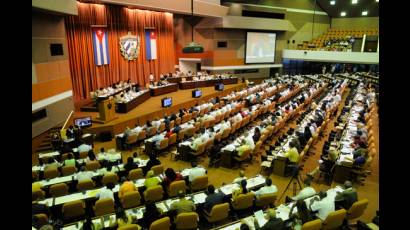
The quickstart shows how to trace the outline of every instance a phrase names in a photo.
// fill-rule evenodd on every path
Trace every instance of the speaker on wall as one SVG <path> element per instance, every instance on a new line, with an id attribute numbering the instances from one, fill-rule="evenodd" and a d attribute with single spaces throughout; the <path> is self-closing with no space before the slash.
<path id="1" fill-rule="evenodd" d="M 292 43 L 295 44 L 295 40 L 292 40 Z"/>

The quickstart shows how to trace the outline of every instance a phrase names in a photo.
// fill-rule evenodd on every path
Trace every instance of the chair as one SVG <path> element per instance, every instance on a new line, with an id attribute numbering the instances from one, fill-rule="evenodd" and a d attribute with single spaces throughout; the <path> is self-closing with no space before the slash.
<path id="1" fill-rule="evenodd" d="M 197 156 L 203 154 L 205 151 L 206 143 L 200 143 L 202 144 L 198 145 L 198 147 L 196 151 L 192 153 L 192 155 Z"/>
<path id="2" fill-rule="evenodd" d="M 154 148 L 159 151 L 166 149 L 168 146 L 168 141 L 169 139 L 167 138 L 165 138 L 161 140 L 159 144 L 159 147 Z"/>
<path id="3" fill-rule="evenodd" d="M 94 210 L 95 216 L 100 216 L 115 212 L 113 199 L 109 198 L 107 198 L 103 199 L 97 200 L 94 206 Z"/>
<path id="4" fill-rule="evenodd" d="M 127 224 L 127 225 L 117 228 L 117 230 L 138 230 L 140 229 L 138 225 L 136 224 Z"/>
<path id="5" fill-rule="evenodd" d="M 169 230 L 171 225 L 171 222 L 169 217 L 165 217 L 151 223 L 149 230 Z"/>
<path id="6" fill-rule="evenodd" d="M 33 171 L 32 169 L 32 177 L 33 181 L 37 181 L 39 178 L 39 173 L 38 175 L 37 171 Z"/>
<path id="7" fill-rule="evenodd" d="M 49 220 L 47 215 L 43 213 L 39 213 L 41 214 L 35 214 L 34 216 L 38 217 L 37 218 L 37 222 L 39 226 L 40 227 L 49 223 Z"/>
<path id="8" fill-rule="evenodd" d="M 179 117 L 178 116 L 175 120 L 175 125 L 180 125 L 181 123 L 181 118 Z"/>
<path id="9" fill-rule="evenodd" d="M 45 193 L 44 191 L 40 189 L 41 190 L 32 191 L 33 200 L 41 199 L 39 200 L 41 200 L 45 198 Z"/>
<path id="10" fill-rule="evenodd" d="M 193 229 L 197 229 L 199 218 L 198 214 L 195 212 L 188 212 L 186 213 L 182 213 L 178 214 L 175 221 L 176 229 L 178 230 Z"/>
<path id="11" fill-rule="evenodd" d="M 368 205 L 369 201 L 368 199 L 362 199 L 358 201 L 357 201 L 354 203 L 353 204 L 347 212 L 347 214 L 346 219 L 349 221 L 356 219 L 362 216 Z"/>
<path id="12" fill-rule="evenodd" d="M 229 207 L 229 203 L 221 203 L 223 204 L 218 204 L 213 206 L 210 213 L 208 214 L 205 210 L 205 217 L 209 223 L 213 223 L 221 221 L 227 218 L 228 218 L 230 209 Z"/>
<path id="13" fill-rule="evenodd" d="M 239 156 L 235 156 L 234 159 L 240 163 L 241 162 L 248 160 L 252 151 L 251 149 L 248 149 L 244 151 L 242 155 L 238 157 Z"/>
<path id="14" fill-rule="evenodd" d="M 163 189 L 161 185 L 158 185 L 151 187 L 144 191 L 144 198 L 145 202 L 155 202 L 161 200 L 163 197 L 163 193 L 164 193 Z"/>
<path id="15" fill-rule="evenodd" d="M 335 229 L 336 229 L 342 226 L 343 224 L 343 222 L 346 216 L 346 211 L 345 209 L 341 209 L 330 213 L 329 214 L 322 224 L 322 230 Z"/>
<path id="16" fill-rule="evenodd" d="M 44 178 L 47 179 L 52 179 L 58 177 L 60 174 L 57 168 L 51 168 L 44 170 Z"/>
<path id="17" fill-rule="evenodd" d="M 197 191 L 206 189 L 208 185 L 208 176 L 206 175 L 202 176 L 200 176 L 196 178 L 191 182 L 190 187 L 191 191 Z"/>
<path id="18" fill-rule="evenodd" d="M 223 132 L 221 138 L 222 139 L 227 139 L 225 138 L 229 137 L 230 131 L 231 133 L 231 128 L 226 128 Z"/>
<path id="19" fill-rule="evenodd" d="M 152 166 L 150 170 L 151 170 L 155 173 L 153 174 L 157 176 L 163 173 L 164 171 L 163 165 L 161 164 L 162 165 L 158 165 Z"/>
<path id="20" fill-rule="evenodd" d="M 101 168 L 101 166 L 99 162 L 97 161 L 90 161 L 92 162 L 88 162 L 87 161 L 86 166 L 87 171 L 94 171 L 100 168 Z"/>
<path id="21" fill-rule="evenodd" d="M 136 168 L 138 169 L 134 169 L 130 171 L 129 170 L 128 179 L 132 181 L 139 179 L 141 179 L 145 176 L 143 176 L 143 172 L 142 168 Z"/>
<path id="22" fill-rule="evenodd" d="M 77 172 L 77 170 L 75 166 L 71 165 L 67 166 L 63 166 L 62 169 L 62 175 L 65 176 L 71 175 Z"/>
<path id="23" fill-rule="evenodd" d="M 68 194 L 68 186 L 64 183 L 58 183 L 60 184 L 55 184 L 50 186 L 49 191 L 49 192 L 52 197 L 56 197 L 66 195 Z"/>
<path id="24" fill-rule="evenodd" d="M 260 197 L 256 199 L 255 204 L 258 207 L 269 207 L 274 204 L 277 198 L 277 194 L 275 193 L 271 193 L 267 194 L 263 194 L 259 196 Z"/>
<path id="25" fill-rule="evenodd" d="M 80 152 L 79 155 L 79 159 L 84 159 L 88 157 L 88 152 Z"/>
<path id="26" fill-rule="evenodd" d="M 177 134 L 173 133 L 168 139 L 168 146 L 170 146 L 176 143 L 177 139 Z"/>
<path id="27" fill-rule="evenodd" d="M 169 128 L 172 129 L 173 129 L 175 125 L 175 121 L 173 120 L 172 119 L 169 123 Z"/>
<path id="28" fill-rule="evenodd" d="M 157 132 L 157 128 L 155 127 L 150 127 L 148 131 L 148 136 L 150 136 L 150 137 L 155 135 Z"/>
<path id="29" fill-rule="evenodd" d="M 68 202 L 63 204 L 62 211 L 62 215 L 63 213 L 64 220 L 66 220 L 82 216 L 85 214 L 85 205 L 83 201 L 81 200 L 76 200 L 74 201 Z"/>
<path id="30" fill-rule="evenodd" d="M 108 173 L 104 175 L 101 181 L 101 182 L 104 186 L 108 184 L 109 183 L 117 184 L 117 183 L 119 179 L 117 174 L 113 173 Z"/>
<path id="31" fill-rule="evenodd" d="M 129 135 L 126 140 L 125 145 L 126 143 L 127 148 L 131 149 L 132 145 L 136 144 L 139 138 L 139 134 L 134 133 L 130 135 Z"/>
<path id="32" fill-rule="evenodd" d="M 121 204 L 123 209 L 127 209 L 137 207 L 141 202 L 141 197 L 139 192 L 137 191 L 132 191 L 125 193 L 121 199 L 120 198 Z"/>
<path id="33" fill-rule="evenodd" d="M 141 130 L 138 134 L 138 136 L 137 141 L 141 141 L 145 139 L 146 137 L 146 131 L 145 130 Z"/>
<path id="34" fill-rule="evenodd" d="M 302 226 L 301 230 L 320 230 L 322 226 L 322 223 L 320 219 L 318 219 L 311 221 L 307 222 L 304 224 Z"/>
<path id="35" fill-rule="evenodd" d="M 161 132 L 165 131 L 166 127 L 165 123 L 163 122 L 161 122 L 159 128 L 159 132 L 163 133 Z"/>
<path id="36" fill-rule="evenodd" d="M 178 132 L 177 139 L 178 141 L 182 141 L 184 139 L 185 133 L 185 132 L 181 130 L 181 131 Z"/>
<path id="37" fill-rule="evenodd" d="M 77 189 L 78 191 L 82 191 L 92 189 L 95 187 L 95 183 L 93 182 L 94 181 L 90 179 L 88 180 L 79 181 L 77 185 Z"/>
<path id="38" fill-rule="evenodd" d="M 232 206 L 234 210 L 242 210 L 247 209 L 253 206 L 253 202 L 254 196 L 253 192 L 249 192 L 245 194 L 242 194 L 238 195 L 238 197 L 232 201 Z"/>
<path id="39" fill-rule="evenodd" d="M 185 195 L 186 191 L 186 185 L 185 180 L 178 180 L 180 181 L 175 181 L 170 184 L 167 193 L 169 197 L 174 197 L 178 195 L 178 191 L 183 191 Z"/>

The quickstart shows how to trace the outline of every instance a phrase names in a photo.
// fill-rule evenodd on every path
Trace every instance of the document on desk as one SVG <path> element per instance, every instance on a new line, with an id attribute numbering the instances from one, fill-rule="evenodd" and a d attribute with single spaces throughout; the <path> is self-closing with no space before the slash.
<path id="1" fill-rule="evenodd" d="M 200 194 L 195 194 L 193 198 L 194 203 L 196 204 L 205 203 L 205 202 L 207 195 L 204 193 L 198 193 Z"/>
<path id="2" fill-rule="evenodd" d="M 261 165 L 261 167 L 267 167 L 267 168 L 271 167 L 272 162 L 270 161 L 263 161 Z"/>
<path id="3" fill-rule="evenodd" d="M 280 218 L 284 221 L 288 220 L 289 218 L 290 209 L 289 207 L 282 204 L 280 206 L 276 208 L 276 215 L 279 219 Z M 297 209 L 296 206 L 295 209 Z"/>
<path id="4" fill-rule="evenodd" d="M 144 185 L 145 179 L 143 178 L 141 179 L 139 179 L 135 181 L 135 186 L 138 187 L 143 187 Z"/>
<path id="5" fill-rule="evenodd" d="M 162 212 L 167 212 L 168 210 L 168 209 L 165 204 L 164 202 L 159 202 L 161 203 L 156 203 L 156 207 L 162 210 Z"/>
<path id="6" fill-rule="evenodd" d="M 260 210 L 254 213 L 255 217 L 258 222 L 259 227 L 262 227 L 267 221 L 262 210 Z"/>
<path id="7" fill-rule="evenodd" d="M 266 180 L 263 176 L 259 175 L 257 177 L 251 178 L 247 180 L 247 188 L 253 188 L 264 184 Z"/>
<path id="8" fill-rule="evenodd" d="M 232 194 L 233 189 L 239 189 L 240 186 L 236 183 L 232 184 L 229 184 L 222 187 L 220 189 L 225 195 L 229 195 Z"/>
<path id="9" fill-rule="evenodd" d="M 185 177 L 189 176 L 191 169 L 184 169 L 181 173 L 182 176 Z"/>

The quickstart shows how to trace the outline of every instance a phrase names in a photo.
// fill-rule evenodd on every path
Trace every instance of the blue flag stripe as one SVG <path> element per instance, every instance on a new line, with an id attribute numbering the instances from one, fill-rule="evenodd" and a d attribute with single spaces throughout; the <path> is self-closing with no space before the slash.
<path id="1" fill-rule="evenodd" d="M 150 30 L 146 30 L 145 33 L 146 37 L 145 35 L 146 51 L 146 56 L 148 60 L 151 60 L 151 47 L 150 32 L 151 32 Z"/>

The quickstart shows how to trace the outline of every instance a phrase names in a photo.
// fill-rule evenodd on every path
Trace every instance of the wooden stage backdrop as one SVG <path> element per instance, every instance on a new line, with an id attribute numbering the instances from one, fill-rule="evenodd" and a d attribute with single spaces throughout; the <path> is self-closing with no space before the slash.
<path id="1" fill-rule="evenodd" d="M 104 131 L 109 131 L 114 135 L 118 134 L 123 132 L 127 126 L 131 128 L 135 127 L 136 124 L 144 124 L 148 120 L 152 120 L 156 118 L 162 118 L 166 112 L 168 115 L 177 111 L 181 108 L 189 108 L 197 103 L 201 103 L 217 96 L 222 97 L 230 93 L 235 90 L 239 90 L 245 87 L 246 83 L 237 83 L 239 84 L 225 85 L 224 91 L 217 91 L 212 87 L 199 88 L 202 90 L 202 97 L 198 98 L 192 98 L 192 89 L 184 90 L 179 90 L 175 92 L 158 96 L 152 97 L 124 115 L 116 113 L 119 118 L 105 124 L 93 123 L 92 127 L 85 129 L 84 132 L 87 132 L 97 134 Z M 84 112 L 76 111 L 73 117 L 76 118 L 90 116 L 94 119 L 100 115 L 96 112 Z M 161 99 L 165 97 L 172 97 L 173 106 L 166 108 L 161 108 Z"/>

